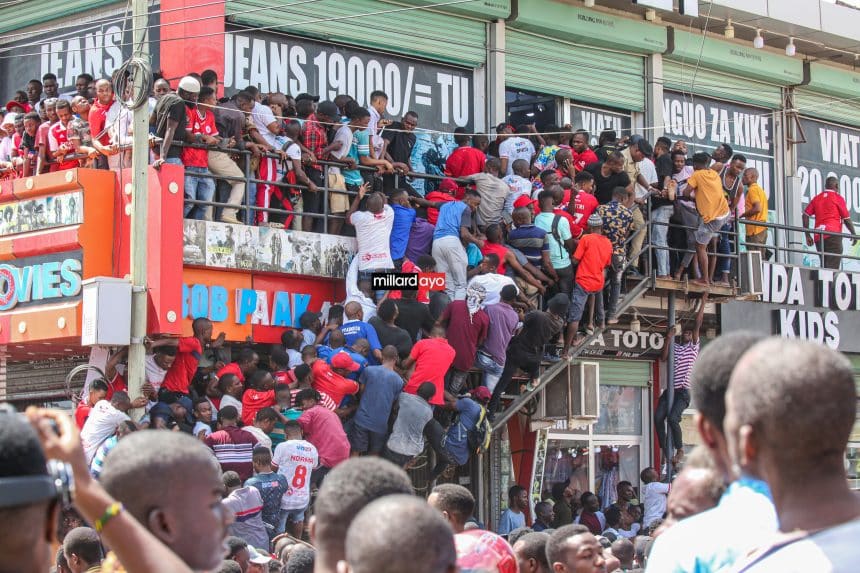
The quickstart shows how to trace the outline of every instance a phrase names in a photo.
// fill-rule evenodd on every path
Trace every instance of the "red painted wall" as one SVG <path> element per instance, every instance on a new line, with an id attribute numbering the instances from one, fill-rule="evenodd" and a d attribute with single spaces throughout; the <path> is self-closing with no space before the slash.
<path id="1" fill-rule="evenodd" d="M 175 89 L 179 78 L 192 71 L 199 73 L 206 69 L 212 69 L 217 72 L 219 79 L 223 78 L 224 64 L 225 2 L 214 4 L 207 0 L 161 0 L 161 66 L 163 74 Z M 223 92 L 219 86 L 219 95 Z"/>

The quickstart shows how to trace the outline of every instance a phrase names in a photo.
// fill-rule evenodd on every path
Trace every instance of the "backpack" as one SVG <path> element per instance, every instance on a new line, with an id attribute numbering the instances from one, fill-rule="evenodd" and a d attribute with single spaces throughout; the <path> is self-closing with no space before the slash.
<path id="1" fill-rule="evenodd" d="M 488 450 L 490 443 L 493 429 L 487 417 L 487 411 L 485 407 L 481 405 L 481 413 L 475 427 L 467 431 L 467 443 L 470 454 L 480 454 Z"/>
<path id="2" fill-rule="evenodd" d="M 554 214 L 554 218 L 551 227 L 551 233 L 554 238 L 557 242 L 560 248 L 560 256 L 565 257 L 565 252 L 564 243 L 560 236 L 560 234 L 558 230 L 558 226 L 562 217 L 558 214 Z"/>

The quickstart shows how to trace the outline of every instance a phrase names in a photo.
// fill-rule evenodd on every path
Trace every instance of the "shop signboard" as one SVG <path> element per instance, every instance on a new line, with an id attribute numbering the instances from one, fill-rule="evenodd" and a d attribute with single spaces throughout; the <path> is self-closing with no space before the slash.
<path id="1" fill-rule="evenodd" d="M 8 311 L 14 309 L 80 299 L 82 283 L 82 251 L 73 251 L 8 260 L 0 264 L 0 311 Z"/>
<path id="2" fill-rule="evenodd" d="M 3 80 L 3 101 L 7 101 L 13 97 L 16 90 L 23 90 L 30 79 L 41 79 L 48 72 L 56 74 L 60 94 L 74 92 L 76 77 L 82 73 L 89 73 L 95 78 L 109 78 L 133 53 L 132 26 L 131 19 L 121 14 L 112 17 L 102 17 L 91 22 L 63 24 L 61 30 L 17 36 L 15 41 L 3 43 L 0 47 L 0 76 Z M 149 47 L 153 69 L 158 69 L 159 55 L 159 26 L 158 3 L 150 4 L 150 13 L 148 21 Z M 50 27 L 55 28 L 57 23 L 49 23 Z"/>
<path id="3" fill-rule="evenodd" d="M 751 330 L 787 338 L 809 340 L 844 352 L 857 353 L 860 349 L 860 273 L 765 263 L 763 267 L 763 293 L 762 302 L 734 302 L 721 305 L 721 331 L 726 332 L 737 330 Z"/>
<path id="4" fill-rule="evenodd" d="M 598 108 L 576 104 L 570 104 L 570 122 L 574 131 L 581 130 L 587 131 L 590 136 L 589 146 L 597 146 L 600 133 L 605 130 L 614 130 L 618 138 L 631 135 L 632 131 L 632 125 L 631 114 L 607 109 Z"/>
<path id="5" fill-rule="evenodd" d="M 834 124 L 812 119 L 802 118 L 800 122 L 807 142 L 797 145 L 797 170 L 796 174 L 800 181 L 801 191 L 801 205 L 797 209 L 804 209 L 813 198 L 823 191 L 825 180 L 832 176 L 839 178 L 839 192 L 845 200 L 851 219 L 855 222 L 855 226 L 860 225 L 860 129 Z M 845 239 L 842 252 L 855 256 L 860 256 L 860 245 L 853 245 L 849 239 Z M 810 253 L 804 256 L 804 264 L 811 266 L 818 266 L 821 257 L 810 248 Z M 860 272 L 860 261 L 843 260 L 843 269 Z"/>
<path id="6" fill-rule="evenodd" d="M 632 358 L 648 357 L 653 358 L 659 356 L 663 346 L 665 338 L 664 333 L 660 332 L 642 330 L 636 333 L 628 329 L 614 328 L 608 328 L 598 335 L 582 352 L 582 356 L 597 357 Z"/>
<path id="7" fill-rule="evenodd" d="M 665 90 L 663 105 L 664 133 L 673 140 L 684 140 L 687 144 L 689 155 L 702 150 L 711 154 L 717 146 L 724 143 L 732 147 L 734 152 L 744 155 L 747 159 L 747 167 L 755 167 L 760 173 L 759 182 L 768 196 L 771 209 L 773 204 L 775 153 L 773 111 L 765 109 Z"/>

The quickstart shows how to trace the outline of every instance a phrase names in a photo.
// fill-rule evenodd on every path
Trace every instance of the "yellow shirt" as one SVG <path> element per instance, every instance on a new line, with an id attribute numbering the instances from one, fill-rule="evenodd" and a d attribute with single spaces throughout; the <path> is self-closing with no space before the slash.
<path id="1" fill-rule="evenodd" d="M 629 147 L 622 151 L 622 155 L 624 159 L 624 169 L 634 186 L 637 184 L 640 171 L 639 164 L 633 160 Z"/>
<path id="2" fill-rule="evenodd" d="M 729 207 L 723 191 L 721 180 L 718 173 L 711 169 L 699 169 L 694 172 L 687 182 L 688 186 L 696 191 L 695 198 L 697 209 L 704 222 L 708 223 L 715 219 L 723 217 L 729 214 Z"/>
<path id="3" fill-rule="evenodd" d="M 761 211 L 755 215 L 748 216 L 747 219 L 758 221 L 767 221 L 768 211 L 768 201 L 765 193 L 762 187 L 757 182 L 752 184 L 748 187 L 745 199 L 745 211 L 751 210 L 756 202 L 760 204 Z M 755 235 L 767 230 L 767 227 L 757 226 L 746 224 L 746 236 Z"/>

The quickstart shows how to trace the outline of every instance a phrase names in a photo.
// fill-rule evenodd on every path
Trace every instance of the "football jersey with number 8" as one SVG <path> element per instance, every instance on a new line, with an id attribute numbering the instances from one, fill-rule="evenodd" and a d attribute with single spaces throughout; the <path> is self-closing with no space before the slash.
<path id="1" fill-rule="evenodd" d="M 310 443 L 304 440 L 289 440 L 278 445 L 275 449 L 273 456 L 273 463 L 277 465 L 279 473 L 287 478 L 289 484 L 289 488 L 282 498 L 281 508 L 291 510 L 304 508 L 308 506 L 310 497 L 310 482 L 311 472 L 318 466 L 319 460 L 317 449 Z"/>

